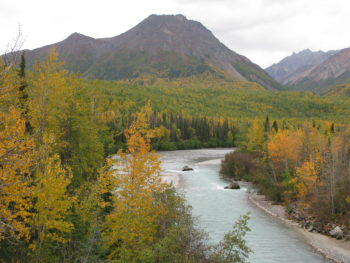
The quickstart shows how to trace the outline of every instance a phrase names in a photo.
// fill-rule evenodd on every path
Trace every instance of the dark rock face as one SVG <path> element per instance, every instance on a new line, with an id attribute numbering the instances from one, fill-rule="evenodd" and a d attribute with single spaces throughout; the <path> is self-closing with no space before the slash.
<path id="1" fill-rule="evenodd" d="M 247 58 L 232 51 L 223 44 L 206 28 L 199 22 L 189 20 L 182 15 L 151 15 L 133 28 L 122 34 L 111 38 L 95 39 L 78 33 L 74 33 L 61 42 L 26 52 L 27 63 L 30 67 L 35 61 L 42 60 L 54 45 L 61 60 L 65 62 L 65 66 L 72 71 L 78 71 L 91 78 L 108 79 L 114 80 L 137 77 L 141 74 L 156 74 L 167 77 L 180 77 L 208 72 L 219 74 L 225 74 L 235 79 L 254 81 L 269 89 L 280 88 L 279 84 L 275 81 L 262 69 Z"/>

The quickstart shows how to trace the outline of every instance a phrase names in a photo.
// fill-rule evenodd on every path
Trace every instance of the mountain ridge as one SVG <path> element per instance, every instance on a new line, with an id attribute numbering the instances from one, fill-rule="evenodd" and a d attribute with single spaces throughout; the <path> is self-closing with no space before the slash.
<path id="1" fill-rule="evenodd" d="M 269 67 L 266 70 L 271 76 L 285 85 L 289 90 L 310 91 L 320 94 L 329 94 L 334 89 L 336 93 L 341 93 L 337 90 L 343 85 L 350 83 L 350 48 L 346 48 L 339 50 L 334 50 L 326 52 L 321 51 L 315 52 L 307 50 L 298 53 L 294 53 Z M 300 66 L 298 67 L 287 74 L 285 74 L 287 71 L 297 64 Z M 305 59 L 307 57 L 310 59 Z"/>
<path id="2" fill-rule="evenodd" d="M 317 51 L 312 51 L 309 49 L 305 49 L 299 52 L 293 52 L 291 55 L 284 58 L 278 62 L 272 65 L 265 69 L 274 79 L 278 81 L 282 84 L 287 85 L 291 83 L 297 76 L 308 70 L 309 70 L 315 66 L 320 64 L 338 52 L 338 50 L 332 50 L 325 52 L 321 50 Z"/>
<path id="3" fill-rule="evenodd" d="M 114 37 L 97 39 L 75 32 L 62 41 L 57 43 L 25 52 L 29 67 L 39 60 L 42 60 L 51 48 L 55 46 L 61 60 L 65 63 L 67 69 L 80 72 L 86 77 L 91 78 L 113 80 L 136 78 L 142 75 L 149 74 L 167 78 L 184 77 L 209 72 L 219 76 L 226 75 L 238 80 L 254 81 L 269 89 L 278 89 L 282 86 L 271 78 L 265 71 L 245 57 L 231 50 L 222 43 L 205 27 L 199 22 L 187 19 L 184 15 L 151 15 L 129 30 Z"/>

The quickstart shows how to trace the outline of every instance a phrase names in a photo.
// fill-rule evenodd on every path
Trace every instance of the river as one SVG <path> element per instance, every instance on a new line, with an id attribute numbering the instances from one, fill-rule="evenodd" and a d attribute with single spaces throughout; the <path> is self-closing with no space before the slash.
<path id="1" fill-rule="evenodd" d="M 256 263 L 301 263 L 328 262 L 321 256 L 315 253 L 305 242 L 301 236 L 286 225 L 257 208 L 247 199 L 247 189 L 243 188 L 239 190 L 224 190 L 227 182 L 219 177 L 220 161 L 226 153 L 232 151 L 232 149 L 201 149 L 197 150 L 169 151 L 160 152 L 161 159 L 164 160 L 162 166 L 165 171 L 173 173 L 179 173 L 181 179 L 177 189 L 185 193 L 188 204 L 192 206 L 194 215 L 199 217 L 199 226 L 208 233 L 212 242 L 219 242 L 225 233 L 232 229 L 233 223 L 237 220 L 240 215 L 250 212 L 251 218 L 248 225 L 251 229 L 247 236 L 247 240 L 249 247 L 255 252 L 249 256 L 249 262 Z M 186 165 L 192 167 L 195 171 L 185 172 L 181 171 L 182 167 Z"/>

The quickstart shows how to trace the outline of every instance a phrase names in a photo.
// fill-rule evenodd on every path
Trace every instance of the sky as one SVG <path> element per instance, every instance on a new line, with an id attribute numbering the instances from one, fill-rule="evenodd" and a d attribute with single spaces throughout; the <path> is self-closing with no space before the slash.
<path id="1" fill-rule="evenodd" d="M 97 0 L 61 0 L 57 1 L 43 0 L 0 0 L 0 52 L 4 53 L 8 43 L 12 43 L 17 34 L 20 25 L 24 41 L 23 48 L 32 49 L 61 41 L 75 31 L 94 38 L 111 37 L 121 34 L 136 25 L 151 14 L 183 14 L 189 19 L 199 21 L 212 32 L 223 43 L 234 51 L 249 58 L 250 60 L 264 68 L 279 61 L 293 52 L 297 52 L 308 48 L 314 51 L 322 50 L 326 51 L 350 47 L 350 0 L 344 0 Z"/>

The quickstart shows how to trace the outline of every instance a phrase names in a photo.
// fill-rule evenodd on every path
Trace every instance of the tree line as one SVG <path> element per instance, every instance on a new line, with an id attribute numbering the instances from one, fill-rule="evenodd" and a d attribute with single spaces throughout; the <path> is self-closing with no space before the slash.
<path id="1" fill-rule="evenodd" d="M 226 118 L 204 117 L 191 116 L 187 117 L 181 114 L 152 112 L 149 117 L 148 121 L 151 128 L 157 130 L 157 136 L 150 141 L 154 150 L 177 150 L 220 147 L 234 147 L 234 135 L 237 132 L 234 123 Z M 115 148 L 124 148 L 126 140 L 123 132 L 114 136 Z M 125 118 L 125 122 L 121 127 L 128 127 L 128 122 L 132 122 L 133 118 L 131 115 Z M 111 131 L 116 128 L 111 126 Z"/>

